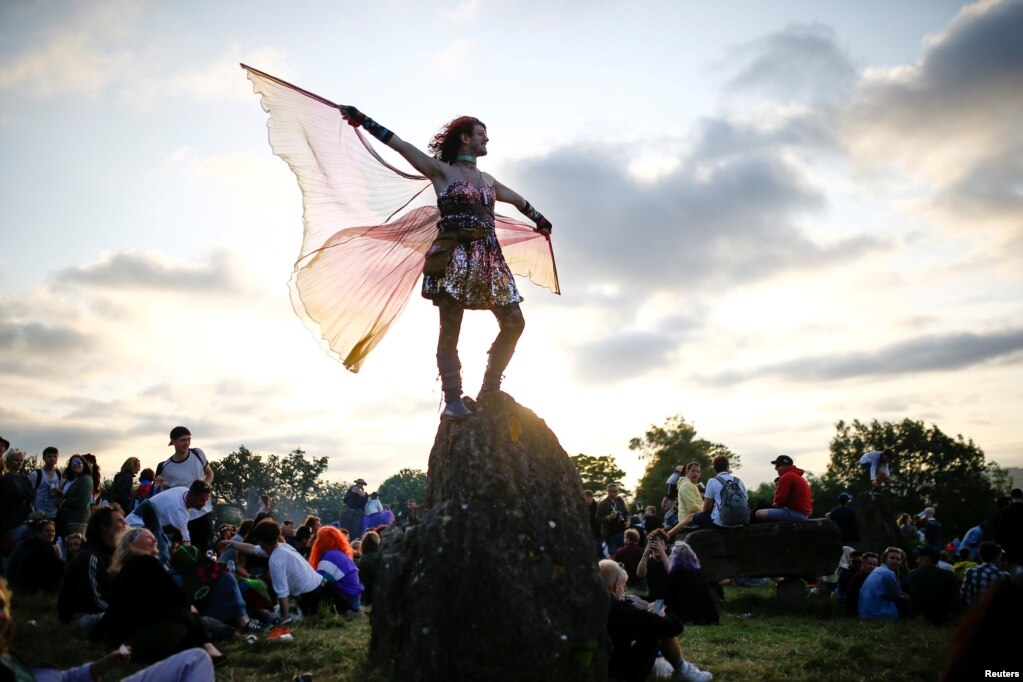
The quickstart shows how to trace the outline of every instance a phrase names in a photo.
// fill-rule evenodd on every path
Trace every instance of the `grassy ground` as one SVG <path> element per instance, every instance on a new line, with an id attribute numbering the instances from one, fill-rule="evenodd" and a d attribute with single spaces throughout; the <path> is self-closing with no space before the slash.
<path id="1" fill-rule="evenodd" d="M 953 630 L 951 626 L 938 628 L 921 621 L 890 623 L 864 623 L 842 616 L 833 601 L 811 599 L 800 613 L 783 612 L 774 605 L 773 588 L 748 588 L 726 587 L 726 606 L 720 626 L 688 627 L 681 637 L 685 656 L 715 674 L 715 680 L 832 682 L 872 680 L 936 680 Z M 368 618 L 350 622 L 339 616 L 324 616 L 294 624 L 291 642 L 269 642 L 262 640 L 251 646 L 241 640 L 217 645 L 231 658 L 217 671 L 217 680 L 290 682 L 296 674 L 310 673 L 316 682 L 359 680 L 378 677 L 366 669 L 370 632 Z M 62 668 L 101 657 L 106 651 L 72 636 L 57 622 L 53 597 L 16 597 L 14 601 L 15 629 L 15 650 L 31 663 L 48 661 Z"/>

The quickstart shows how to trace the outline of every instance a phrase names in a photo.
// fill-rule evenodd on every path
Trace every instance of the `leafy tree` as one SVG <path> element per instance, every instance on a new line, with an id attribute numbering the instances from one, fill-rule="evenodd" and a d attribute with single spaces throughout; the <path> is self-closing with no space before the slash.
<path id="1" fill-rule="evenodd" d="M 591 490 L 598 499 L 604 495 L 608 485 L 613 482 L 619 483 L 619 494 L 624 497 L 631 497 L 631 492 L 622 487 L 621 483 L 625 476 L 625 471 L 619 468 L 613 456 L 609 455 L 597 457 L 580 454 L 569 458 L 580 473 L 583 488 Z"/>
<path id="2" fill-rule="evenodd" d="M 250 493 L 260 494 L 264 491 L 268 491 L 276 485 L 271 473 L 261 456 L 253 453 L 241 444 L 237 450 L 218 460 L 209 462 L 215 476 L 211 487 L 214 499 L 219 502 L 234 505 L 244 510 L 248 505 Z"/>
<path id="3" fill-rule="evenodd" d="M 988 462 L 982 450 L 963 436 L 949 437 L 933 425 L 926 427 L 923 422 L 906 419 L 898 423 L 873 421 L 868 424 L 855 420 L 850 424 L 840 420 L 836 425 L 836 434 L 830 444 L 831 458 L 826 472 L 820 479 L 823 493 L 833 500 L 842 489 L 855 493 L 868 489 L 869 483 L 858 462 L 864 452 L 890 447 L 895 454 L 891 466 L 892 480 L 885 485 L 883 493 L 894 511 L 916 512 L 927 506 L 935 507 L 937 516 L 944 526 L 946 538 L 959 535 L 982 519 L 993 517 L 996 512 L 996 497 L 1008 489 L 1007 472 L 993 462 Z"/>
<path id="4" fill-rule="evenodd" d="M 713 475 L 711 460 L 718 455 L 728 456 L 733 472 L 740 467 L 739 456 L 733 453 L 724 445 L 698 438 L 695 426 L 688 423 L 682 415 L 675 415 L 666 419 L 663 426 L 651 426 L 642 438 L 633 438 L 628 447 L 637 453 L 640 458 L 648 462 L 635 499 L 659 506 L 665 492 L 666 481 L 676 467 L 691 462 L 700 462 L 704 480 Z"/>
<path id="5" fill-rule="evenodd" d="M 256 502 L 261 494 L 269 494 L 274 499 L 273 508 L 281 518 L 295 518 L 309 513 L 311 508 L 310 501 L 321 493 L 319 489 L 323 487 L 320 477 L 327 469 L 327 457 L 307 458 L 304 451 L 297 449 L 284 456 L 270 454 L 265 459 L 241 445 L 238 450 L 210 464 L 214 472 L 213 497 L 218 503 L 236 506 L 244 516 L 251 516 Z"/>
<path id="6" fill-rule="evenodd" d="M 406 504 L 409 499 L 415 499 L 418 504 L 423 504 L 425 500 L 427 483 L 427 476 L 422 470 L 405 468 L 388 478 L 379 486 L 378 490 L 381 502 L 388 505 L 395 514 L 396 518 L 402 519 L 406 511 Z"/>
<path id="7" fill-rule="evenodd" d="M 314 496 L 307 500 L 310 513 L 317 516 L 326 524 L 341 520 L 342 500 L 350 485 L 348 482 L 324 482 L 319 485 Z"/>

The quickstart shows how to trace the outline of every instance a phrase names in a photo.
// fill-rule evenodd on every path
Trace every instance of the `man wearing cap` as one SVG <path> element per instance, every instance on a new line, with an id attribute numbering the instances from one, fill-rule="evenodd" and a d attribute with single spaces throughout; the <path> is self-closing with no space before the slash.
<path id="1" fill-rule="evenodd" d="M 183 426 L 176 426 L 171 430 L 169 446 L 174 446 L 174 454 L 167 460 L 158 465 L 156 471 L 157 476 L 156 481 L 161 491 L 173 488 L 188 488 L 195 480 L 202 480 L 211 485 L 214 479 L 214 474 L 202 449 L 190 447 L 192 436 L 189 429 Z M 192 514 L 189 524 L 189 531 L 194 545 L 204 554 L 208 548 L 213 535 L 212 503 L 207 503 L 201 514 Z"/>
<path id="2" fill-rule="evenodd" d="M 838 505 L 825 515 L 838 526 L 843 545 L 858 549 L 860 540 L 860 533 L 857 513 L 847 505 L 853 499 L 851 494 L 843 491 L 838 498 Z"/>
<path id="3" fill-rule="evenodd" d="M 144 527 L 151 531 L 158 540 L 161 560 L 165 563 L 169 560 L 169 543 L 162 526 L 169 525 L 179 530 L 184 544 L 193 544 L 189 528 L 190 522 L 197 514 L 206 515 L 204 509 L 209 503 L 211 493 L 210 486 L 202 479 L 194 481 L 187 489 L 177 487 L 168 489 L 143 502 L 140 506 L 125 518 L 125 525 L 136 527 Z M 206 548 L 200 548 L 204 553 Z"/>
<path id="4" fill-rule="evenodd" d="M 812 498 L 810 488 L 803 476 L 804 471 L 795 466 L 791 456 L 781 455 L 771 462 L 779 476 L 772 509 L 761 509 L 756 512 L 756 520 L 773 522 L 796 521 L 806 520 L 812 512 Z"/>
<path id="5" fill-rule="evenodd" d="M 914 616 L 922 616 L 933 623 L 940 624 L 947 622 L 951 613 L 959 605 L 959 586 L 954 574 L 938 567 L 939 552 L 932 547 L 922 547 L 916 556 L 917 567 L 908 574 L 910 601 L 910 613 Z"/>
<path id="6" fill-rule="evenodd" d="M 341 520 L 341 527 L 348 531 L 350 537 L 354 539 L 361 535 L 363 518 L 364 513 L 369 497 L 365 490 L 367 483 L 364 479 L 358 477 L 343 497 L 344 508 Z"/>

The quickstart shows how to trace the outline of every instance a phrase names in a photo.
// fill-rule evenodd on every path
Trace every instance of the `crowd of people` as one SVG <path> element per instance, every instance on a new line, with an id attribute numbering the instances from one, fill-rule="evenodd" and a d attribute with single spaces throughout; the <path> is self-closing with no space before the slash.
<path id="1" fill-rule="evenodd" d="M 771 462 L 778 474 L 771 504 L 753 512 L 745 484 L 731 472 L 726 456 L 712 458 L 713 475 L 704 482 L 698 461 L 677 466 L 668 479 L 660 515 L 655 508 L 639 504 L 633 510 L 619 494 L 619 484 L 609 483 L 605 498 L 598 500 L 591 489 L 583 492 L 602 578 L 615 599 L 609 629 L 616 646 L 611 671 L 617 679 L 644 679 L 658 663 L 665 673 L 686 680 L 711 679 L 710 674 L 683 660 L 679 649 L 665 640 L 677 638 L 684 625 L 717 624 L 723 597 L 720 583 L 704 579 L 699 558 L 684 538 L 691 532 L 712 528 L 735 528 L 749 523 L 800 522 L 809 519 L 813 508 L 811 488 L 792 458 L 783 454 Z M 935 509 L 929 506 L 918 514 L 899 514 L 897 544 L 871 551 L 861 548 L 861 528 L 851 493 L 842 492 L 826 516 L 837 525 L 844 551 L 834 574 L 820 578 L 812 593 L 836 600 L 852 617 L 866 620 L 916 618 L 943 625 L 968 610 L 999 585 L 1009 585 L 1011 566 L 1023 576 L 1023 491 L 1016 489 L 1000 502 L 998 518 L 981 520 L 960 538 L 945 543 Z M 866 452 L 859 462 L 869 482 L 868 494 L 875 497 L 891 479 L 891 449 Z"/>
<path id="2" fill-rule="evenodd" d="M 353 619 L 363 616 L 363 605 L 370 603 L 382 543 L 380 531 L 387 525 L 367 526 L 374 520 L 394 520 L 361 478 L 344 501 L 346 511 L 359 510 L 360 518 L 342 526 L 341 519 L 327 524 L 310 514 L 298 528 L 291 519 L 277 519 L 266 494 L 254 518 L 214 526 L 211 489 L 214 473 L 202 449 L 191 447 L 191 432 L 181 425 L 169 432 L 173 454 L 153 469 L 143 469 L 137 457 L 126 460 L 102 495 L 98 466 L 91 455 L 72 455 L 61 472 L 57 447 L 46 447 L 39 470 L 25 472 L 25 456 L 0 437 L 3 474 L 0 478 L 0 565 L 5 581 L 0 579 L 0 654 L 5 654 L 0 665 L 19 679 L 51 679 L 52 669 L 30 668 L 9 651 L 10 594 L 55 593 L 58 619 L 76 636 L 118 647 L 109 656 L 68 672 L 73 680 L 133 662 L 149 666 L 131 679 L 213 679 L 213 667 L 225 659 L 215 643 L 286 625 L 301 617 L 315 617 L 323 606 Z M 418 518 L 414 501 L 410 501 L 408 518 Z"/>
<path id="3" fill-rule="evenodd" d="M 137 457 L 126 460 L 100 501 L 99 467 L 90 455 L 73 455 L 61 472 L 57 448 L 46 448 L 40 469 L 24 472 L 24 455 L 0 439 L 4 471 L 0 485 L 3 574 L 14 591 L 56 593 L 58 618 L 71 632 L 118 648 L 101 661 L 81 666 L 80 671 L 105 670 L 132 661 L 153 666 L 137 674 L 159 674 L 153 679 L 212 679 L 212 666 L 224 658 L 214 643 L 318 614 L 322 606 L 355 619 L 370 602 L 380 560 L 382 527 L 365 528 L 386 509 L 360 478 L 348 490 L 339 520 L 328 524 L 311 514 L 300 524 L 276 517 L 268 494 L 261 497 L 255 518 L 214 528 L 211 500 L 212 469 L 202 449 L 192 448 L 189 429 L 177 426 L 169 435 L 175 453 L 152 469 L 143 469 Z M 703 481 L 699 462 L 678 466 L 668 480 L 661 511 L 651 505 L 631 510 L 613 482 L 602 500 L 584 490 L 600 575 L 612 599 L 607 632 L 614 646 L 609 669 L 613 679 L 642 680 L 655 668 L 677 680 L 710 680 L 714 676 L 683 657 L 679 636 L 685 626 L 718 624 L 724 595 L 721 584 L 703 577 L 700 558 L 685 539 L 693 531 L 758 523 L 805 521 L 812 512 L 811 488 L 791 457 L 783 455 L 772 461 L 778 475 L 772 506 L 751 513 L 747 489 L 722 455 L 711 460 L 713 475 Z M 814 591 L 840 602 L 851 616 L 866 620 L 918 617 L 944 624 L 981 600 L 993 587 L 1009 581 L 1008 567 L 1023 565 L 1023 492 L 1015 488 L 995 519 L 981 520 L 961 537 L 946 543 L 934 508 L 897 517 L 898 543 L 877 552 L 863 546 L 852 494 L 842 493 L 828 516 L 838 527 L 845 548 L 834 575 L 822 576 Z M 874 493 L 888 480 L 888 453 L 863 462 Z M 418 522 L 421 509 L 410 499 L 406 515 L 408 524 Z M 9 593 L 0 588 L 4 618 L 9 619 Z M 5 664 L 22 665 L 12 656 Z"/>

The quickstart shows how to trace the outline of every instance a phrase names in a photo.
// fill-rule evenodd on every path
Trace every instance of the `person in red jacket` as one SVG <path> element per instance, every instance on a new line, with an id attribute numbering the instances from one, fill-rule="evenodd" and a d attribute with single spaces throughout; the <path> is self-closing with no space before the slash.
<path id="1" fill-rule="evenodd" d="M 757 521 L 799 521 L 806 520 L 812 511 L 812 499 L 809 485 L 802 475 L 804 471 L 795 466 L 791 456 L 781 455 L 771 462 L 779 475 L 772 508 L 757 510 L 755 517 Z"/>

